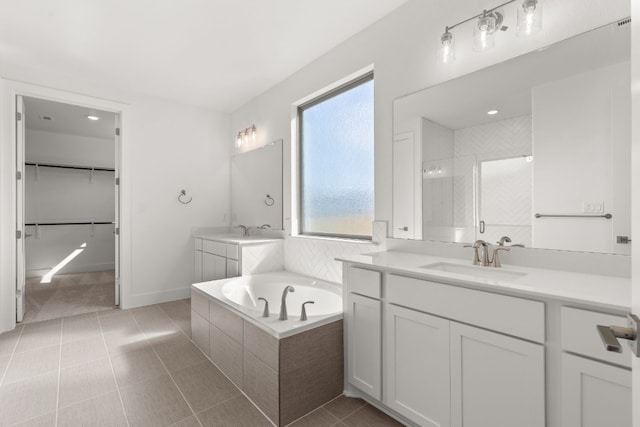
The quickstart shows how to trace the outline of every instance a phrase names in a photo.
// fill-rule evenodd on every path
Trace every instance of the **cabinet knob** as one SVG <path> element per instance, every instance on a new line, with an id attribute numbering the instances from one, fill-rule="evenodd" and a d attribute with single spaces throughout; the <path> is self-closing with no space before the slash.
<path id="1" fill-rule="evenodd" d="M 637 358 L 640 354 L 640 342 L 637 338 L 638 325 L 640 320 L 636 315 L 630 314 L 628 317 L 628 323 L 627 327 L 617 326 L 611 326 L 597 325 L 596 327 L 602 341 L 607 351 L 622 353 L 622 348 L 618 339 L 625 339 L 630 341 L 630 346 L 632 351 Z"/>
<path id="2" fill-rule="evenodd" d="M 407 231 L 409 230 L 408 226 L 403 226 L 405 227 L 400 227 L 397 229 L 403 231 Z"/>

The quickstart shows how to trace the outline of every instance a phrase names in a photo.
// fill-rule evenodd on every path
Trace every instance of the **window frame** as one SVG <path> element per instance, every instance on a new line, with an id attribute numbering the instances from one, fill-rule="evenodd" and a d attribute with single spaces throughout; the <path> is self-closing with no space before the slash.
<path id="1" fill-rule="evenodd" d="M 309 100 L 296 106 L 297 138 L 297 154 L 296 158 L 297 168 L 297 201 L 298 223 L 296 232 L 298 236 L 315 237 L 333 239 L 344 239 L 368 242 L 372 241 L 373 233 L 372 226 L 369 235 L 358 235 L 304 231 L 303 188 L 304 181 L 303 177 L 304 163 L 302 162 L 304 149 L 303 127 L 304 111 L 305 110 L 337 96 L 370 81 L 374 81 L 374 94 L 375 92 L 374 70 L 370 70 L 365 73 L 327 90 Z M 374 170 L 374 194 L 371 195 L 374 202 L 374 220 L 375 218 L 375 167 Z M 375 163 L 375 131 L 373 145 Z M 374 103 L 374 118 L 375 116 L 375 101 Z"/>

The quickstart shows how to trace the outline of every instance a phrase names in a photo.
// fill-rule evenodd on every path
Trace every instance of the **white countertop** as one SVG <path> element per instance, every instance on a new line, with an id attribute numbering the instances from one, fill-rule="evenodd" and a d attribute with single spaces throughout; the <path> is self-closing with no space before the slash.
<path id="1" fill-rule="evenodd" d="M 337 260 L 392 273 L 407 274 L 418 277 L 490 291 L 505 291 L 531 297 L 556 299 L 568 302 L 578 303 L 610 310 L 629 311 L 631 304 L 631 278 L 626 278 L 524 267 L 504 264 L 500 271 L 526 273 L 524 276 L 505 281 L 428 269 L 420 267 L 440 262 L 467 266 L 471 266 L 471 261 L 396 251 L 385 251 L 375 253 L 337 258 Z M 482 269 L 488 269 L 493 267 L 476 267 Z"/>
<path id="2" fill-rule="evenodd" d="M 244 236 L 237 234 L 202 233 L 204 234 L 194 234 L 193 237 L 196 238 L 200 238 L 205 240 L 209 240 L 227 243 L 242 244 L 240 245 L 249 244 L 253 244 L 275 242 L 284 240 L 280 238 L 267 237 L 263 236 Z"/>

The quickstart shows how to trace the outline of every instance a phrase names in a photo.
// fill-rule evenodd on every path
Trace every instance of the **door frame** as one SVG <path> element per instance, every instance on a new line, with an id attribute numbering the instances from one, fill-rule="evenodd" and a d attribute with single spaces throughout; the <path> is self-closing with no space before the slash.
<path id="1" fill-rule="evenodd" d="M 0 195 L 1 203 L 10 208 L 3 211 L 0 220 L 0 235 L 11 237 L 3 240 L 0 250 L 3 254 L 0 258 L 0 298 L 0 312 L 0 331 L 15 329 L 17 306 L 16 292 L 18 283 L 16 234 L 19 230 L 16 205 L 18 198 L 16 184 L 17 161 L 16 102 L 17 96 L 34 98 L 86 107 L 110 112 L 119 117 L 120 131 L 119 138 L 114 135 L 116 146 L 116 175 L 119 179 L 119 222 L 118 226 L 120 230 L 118 247 L 116 251 L 120 273 L 119 287 L 120 307 L 126 309 L 131 272 L 131 221 L 129 147 L 125 144 L 126 128 L 129 106 L 122 103 L 5 79 L 0 86 L 0 141 L 6 157 L 1 160 L 6 172 L 0 173 L 0 181 L 4 181 Z M 11 191 L 6 191 L 10 185 Z"/>

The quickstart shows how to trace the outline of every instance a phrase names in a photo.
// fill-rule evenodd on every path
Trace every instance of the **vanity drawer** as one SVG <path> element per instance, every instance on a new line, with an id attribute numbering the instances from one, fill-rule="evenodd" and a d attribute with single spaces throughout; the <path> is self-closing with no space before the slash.
<path id="1" fill-rule="evenodd" d="M 224 257 L 226 257 L 226 244 L 221 242 L 207 240 L 203 240 L 203 251 L 212 254 Z"/>
<path id="2" fill-rule="evenodd" d="M 388 302 L 465 323 L 537 342 L 543 343 L 545 339 L 544 303 L 530 300 L 428 281 L 389 274 L 387 280 L 385 291 Z"/>
<path id="3" fill-rule="evenodd" d="M 348 292 L 356 293 L 361 295 L 379 299 L 381 298 L 381 274 L 380 272 L 354 267 L 350 267 L 347 272 L 347 282 Z"/>
<path id="4" fill-rule="evenodd" d="M 230 258 L 235 260 L 239 260 L 239 245 L 235 244 L 227 244 L 226 253 L 227 258 Z"/>
<path id="5" fill-rule="evenodd" d="M 609 352 L 605 348 L 596 329 L 596 325 L 602 325 L 609 326 L 613 325 L 620 326 L 627 326 L 627 319 L 623 316 L 616 315 L 569 307 L 561 307 L 561 341 L 563 350 L 628 367 L 631 367 L 631 352 L 627 345 L 627 341 L 623 339 L 619 340 L 623 349 L 622 353 Z"/>

